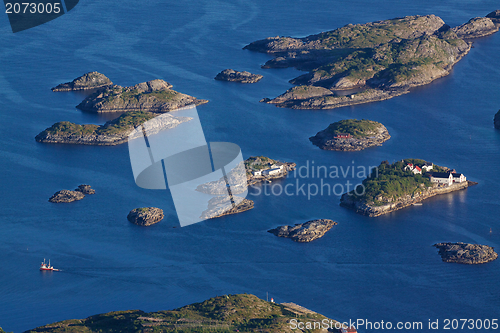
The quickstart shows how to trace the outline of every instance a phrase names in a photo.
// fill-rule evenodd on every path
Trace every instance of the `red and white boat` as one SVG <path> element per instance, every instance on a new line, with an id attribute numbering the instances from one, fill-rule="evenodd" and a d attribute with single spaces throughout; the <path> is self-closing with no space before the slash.
<path id="1" fill-rule="evenodd" d="M 52 268 L 54 267 L 50 265 L 50 258 L 48 264 L 46 263 L 45 258 L 44 260 L 41 264 L 40 269 L 42 271 L 59 271 L 58 269 Z"/>

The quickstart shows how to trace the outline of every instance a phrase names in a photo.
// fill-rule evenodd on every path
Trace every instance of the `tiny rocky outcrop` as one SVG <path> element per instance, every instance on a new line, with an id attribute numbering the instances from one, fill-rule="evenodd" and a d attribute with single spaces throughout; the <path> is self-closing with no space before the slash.
<path id="1" fill-rule="evenodd" d="M 471 19 L 466 23 L 460 26 L 456 27 L 452 29 L 457 35 L 460 38 L 468 39 L 471 38 L 477 38 L 486 36 L 494 33 L 498 31 L 499 27 L 495 25 L 491 18 L 487 17 L 478 17 Z"/>
<path id="2" fill-rule="evenodd" d="M 263 77 L 262 75 L 254 74 L 251 73 L 246 71 L 239 72 L 232 69 L 226 69 L 221 72 L 215 77 L 215 80 L 235 82 L 244 83 L 255 83 L 262 79 Z"/>
<path id="3" fill-rule="evenodd" d="M 318 220 L 313 220 L 300 224 L 295 224 L 295 226 L 283 226 L 267 231 L 279 237 L 289 238 L 297 242 L 310 242 L 321 237 L 335 225 L 338 223 L 331 220 L 325 219 L 316 219 Z"/>
<path id="4" fill-rule="evenodd" d="M 82 192 L 78 191 L 63 190 L 56 192 L 49 200 L 49 202 L 56 203 L 69 203 L 71 202 L 80 200 L 84 198 L 85 196 Z"/>
<path id="5" fill-rule="evenodd" d="M 85 184 L 81 184 L 83 185 L 80 185 L 74 190 L 80 192 L 86 195 L 90 195 L 95 194 L 95 190 L 90 187 L 92 186 Z"/>
<path id="6" fill-rule="evenodd" d="M 164 217 L 163 210 L 155 207 L 145 207 L 141 208 L 136 208 L 129 212 L 127 218 L 130 222 L 140 226 L 149 226 L 157 223 L 161 221 Z"/>
<path id="7" fill-rule="evenodd" d="M 366 120 L 347 119 L 329 125 L 329 127 L 324 130 L 319 132 L 314 136 L 309 138 L 312 143 L 325 150 L 346 151 L 358 151 L 375 146 L 379 146 L 384 142 L 390 139 L 389 133 L 386 127 L 380 123 L 374 121 Z"/>
<path id="8" fill-rule="evenodd" d="M 450 262 L 466 264 L 482 264 L 497 259 L 498 255 L 494 250 L 494 248 L 486 245 L 464 243 L 460 242 L 454 243 L 448 242 L 446 243 L 440 243 L 433 245 L 439 249 L 439 253 L 444 262 Z"/>
<path id="9" fill-rule="evenodd" d="M 85 74 L 75 79 L 71 82 L 64 83 L 60 84 L 51 90 L 57 92 L 66 91 L 70 91 L 87 90 L 105 87 L 110 86 L 113 84 L 111 80 L 103 74 L 94 71 Z"/>
<path id="10" fill-rule="evenodd" d="M 494 126 L 496 129 L 500 129 L 500 110 L 495 114 L 494 119 Z"/>
<path id="11" fill-rule="evenodd" d="M 127 87 L 123 87 L 116 85 L 102 89 L 88 97 L 77 106 L 80 110 L 99 113 L 110 112 L 143 111 L 158 113 L 162 113 L 182 108 L 191 105 L 199 105 L 209 102 L 206 100 L 198 99 L 194 97 L 172 90 L 172 85 L 164 80 L 157 79 L 151 81 L 140 83 L 134 86 Z"/>

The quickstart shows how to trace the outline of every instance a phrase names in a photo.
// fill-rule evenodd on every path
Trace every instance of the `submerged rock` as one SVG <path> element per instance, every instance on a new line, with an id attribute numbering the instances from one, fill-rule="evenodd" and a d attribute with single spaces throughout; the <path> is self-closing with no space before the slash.
<path id="1" fill-rule="evenodd" d="M 85 196 L 82 192 L 78 191 L 63 190 L 56 192 L 49 200 L 49 202 L 56 203 L 67 203 L 80 200 L 84 198 Z"/>
<path id="2" fill-rule="evenodd" d="M 338 223 L 331 220 L 325 219 L 319 219 L 317 220 L 312 220 L 305 223 L 299 224 L 295 224 L 295 226 L 283 226 L 267 231 L 279 237 L 289 238 L 297 242 L 310 242 L 321 237 L 335 225 Z"/>
<path id="3" fill-rule="evenodd" d="M 494 248 L 486 245 L 472 244 L 464 243 L 460 242 L 456 243 L 446 242 L 448 243 L 440 243 L 433 245 L 439 249 L 439 253 L 441 257 L 444 262 L 451 262 L 467 264 L 479 264 L 488 262 L 497 259 L 498 255 L 494 250 Z"/>
<path id="4" fill-rule="evenodd" d="M 500 129 L 500 110 L 495 114 L 494 119 L 494 126 L 496 129 Z"/>
<path id="5" fill-rule="evenodd" d="M 85 184 L 81 184 L 83 185 L 80 185 L 74 190 L 80 192 L 84 194 L 89 195 L 95 194 L 95 190 L 90 187 L 92 186 Z"/>
<path id="6" fill-rule="evenodd" d="M 263 77 L 262 75 L 254 74 L 251 73 L 246 71 L 241 72 L 233 70 L 234 69 L 226 69 L 216 75 L 215 80 L 217 80 L 234 82 L 245 83 L 255 83 L 262 79 Z"/>
<path id="7" fill-rule="evenodd" d="M 155 207 L 145 207 L 141 208 L 136 208 L 129 212 L 127 218 L 130 222 L 140 226 L 149 226 L 157 223 L 161 221 L 164 217 L 163 210 Z"/>
<path id="8" fill-rule="evenodd" d="M 112 81 L 103 74 L 93 71 L 95 72 L 90 72 L 83 75 L 75 79 L 72 82 L 62 83 L 50 90 L 58 92 L 63 91 L 71 91 L 86 90 L 100 88 L 113 85 Z"/>

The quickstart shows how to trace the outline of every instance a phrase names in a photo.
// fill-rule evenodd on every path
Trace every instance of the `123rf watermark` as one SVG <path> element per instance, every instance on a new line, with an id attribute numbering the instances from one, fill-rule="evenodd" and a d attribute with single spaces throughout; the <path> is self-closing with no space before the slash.
<path id="1" fill-rule="evenodd" d="M 424 330 L 428 331 L 437 330 L 499 330 L 498 319 L 428 319 L 428 322 L 416 321 L 398 322 L 394 323 L 391 321 L 372 321 L 365 319 L 349 320 L 349 322 L 339 322 L 328 319 L 324 319 L 321 321 L 300 321 L 297 319 L 291 319 L 288 326 L 293 330 L 311 330 L 318 329 L 339 331 L 343 331 L 347 332 L 351 329 L 358 330 L 367 330 L 371 331 L 376 330 Z"/>

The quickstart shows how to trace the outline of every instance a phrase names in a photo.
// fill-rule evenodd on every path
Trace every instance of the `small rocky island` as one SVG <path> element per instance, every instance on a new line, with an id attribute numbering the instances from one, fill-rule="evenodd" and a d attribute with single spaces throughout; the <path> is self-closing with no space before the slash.
<path id="1" fill-rule="evenodd" d="M 240 194 L 246 191 L 248 186 L 256 184 L 265 181 L 270 182 L 273 180 L 283 178 L 291 171 L 295 169 L 296 165 L 295 163 L 287 162 L 282 162 L 263 156 L 252 156 L 244 161 L 245 172 L 241 172 L 242 165 L 239 165 L 229 172 L 227 173 L 228 181 L 231 185 L 232 194 Z M 195 190 L 204 193 L 214 195 L 223 195 L 227 194 L 226 182 L 223 177 L 218 180 L 199 185 Z M 244 177 L 239 177 L 242 175 L 247 175 Z"/>
<path id="2" fill-rule="evenodd" d="M 157 79 L 151 81 L 140 83 L 134 86 L 128 87 L 123 87 L 116 85 L 111 86 L 100 90 L 88 97 L 76 107 L 83 111 L 95 112 L 99 113 L 108 112 L 145 111 L 156 113 L 162 113 L 182 108 L 191 105 L 199 105 L 209 102 L 206 100 L 198 99 L 194 97 L 172 90 L 172 85 L 164 80 Z"/>
<path id="3" fill-rule="evenodd" d="M 293 303 L 280 303 L 268 302 L 250 294 L 236 294 L 219 296 L 171 310 L 147 313 L 139 310 L 118 311 L 94 315 L 85 319 L 72 319 L 46 325 L 27 331 L 26 333 L 42 332 L 47 333 L 80 332 L 180 332 L 188 333 L 203 332 L 257 332 L 280 333 L 297 332 L 290 328 L 293 320 L 304 324 L 309 333 L 325 333 L 327 329 L 321 329 L 321 323 L 327 322 L 331 327 L 340 326 L 336 321 Z"/>
<path id="4" fill-rule="evenodd" d="M 129 111 L 115 119 L 107 122 L 101 126 L 90 124 L 80 125 L 65 121 L 57 123 L 38 134 L 35 138 L 36 141 L 42 143 L 53 143 L 76 144 L 106 146 L 117 145 L 127 142 L 134 128 L 151 119 L 155 118 L 157 114 L 141 111 Z M 164 114 L 156 118 L 158 120 L 155 125 L 160 129 L 170 129 L 175 127 L 182 123 L 193 119 L 188 117 L 175 117 L 169 114 Z"/>
<path id="5" fill-rule="evenodd" d="M 315 145 L 325 150 L 344 151 L 358 151 L 375 146 L 379 146 L 384 142 L 390 139 L 389 133 L 386 127 L 380 123 L 368 120 L 346 119 L 330 124 L 326 129 L 319 132 L 314 136 L 308 139 Z"/>
<path id="6" fill-rule="evenodd" d="M 130 222 L 140 226 L 149 226 L 157 223 L 161 221 L 164 217 L 163 210 L 155 207 L 144 207 L 140 208 L 136 208 L 129 212 L 127 218 Z"/>
<path id="7" fill-rule="evenodd" d="M 215 77 L 215 80 L 234 82 L 245 83 L 255 83 L 261 80 L 263 77 L 262 75 L 254 74 L 251 73 L 246 71 L 239 72 L 232 69 L 226 69 L 221 72 Z"/>
<path id="8" fill-rule="evenodd" d="M 340 202 L 340 206 L 351 209 L 360 214 L 375 217 L 389 213 L 413 205 L 433 196 L 465 189 L 478 183 L 468 181 L 464 175 L 446 167 L 442 167 L 420 159 L 406 159 L 391 164 L 387 161 L 383 161 L 378 167 L 374 168 L 363 182 L 354 189 L 342 195 Z"/>
<path id="9" fill-rule="evenodd" d="M 500 110 L 495 114 L 494 119 L 494 126 L 496 129 L 500 129 Z"/>
<path id="10" fill-rule="evenodd" d="M 63 190 L 56 192 L 53 196 L 49 198 L 49 202 L 56 203 L 68 203 L 79 200 L 83 199 L 86 195 L 90 195 L 95 194 L 95 190 L 89 185 L 83 184 L 78 186 L 74 191 L 67 190 Z"/>
<path id="11" fill-rule="evenodd" d="M 216 218 L 228 215 L 240 213 L 254 208 L 254 201 L 236 196 L 230 197 L 226 195 L 227 196 L 218 196 L 211 198 L 208 202 L 208 209 L 203 212 L 199 218 L 203 220 Z M 231 198 L 233 199 L 234 205 L 231 201 Z"/>
<path id="12" fill-rule="evenodd" d="M 75 79 L 71 82 L 63 83 L 51 89 L 53 91 L 57 92 L 68 91 L 72 91 L 87 90 L 101 88 L 111 86 L 113 85 L 112 81 L 107 77 L 103 74 L 94 71 L 85 74 Z"/>
<path id="13" fill-rule="evenodd" d="M 295 224 L 295 226 L 283 226 L 267 231 L 279 237 L 289 238 L 297 242 L 310 242 L 316 239 L 320 238 L 335 225 L 338 223 L 331 220 L 325 219 L 316 219 L 318 220 L 313 220 L 300 224 Z"/>
<path id="14" fill-rule="evenodd" d="M 439 250 L 441 257 L 444 262 L 449 262 L 467 264 L 480 264 L 492 261 L 498 258 L 498 254 L 494 250 L 494 248 L 486 245 L 472 244 L 459 242 L 455 243 L 448 242 L 446 243 L 442 243 L 434 244 Z"/>
<path id="15" fill-rule="evenodd" d="M 292 67 L 309 72 L 289 81 L 296 86 L 274 99 L 265 98 L 260 101 L 280 107 L 299 109 L 329 109 L 384 100 L 408 93 L 410 88 L 427 84 L 441 77 L 448 75 L 455 64 L 471 50 L 471 39 L 488 35 L 498 31 L 498 10 L 481 18 L 475 18 L 460 26 L 452 28 L 436 15 L 410 16 L 362 24 L 349 24 L 341 28 L 301 38 L 283 37 L 271 37 L 248 44 L 244 49 L 270 54 L 276 58 L 267 61 L 263 68 L 283 68 Z M 347 93 L 340 92 L 347 89 Z"/>

